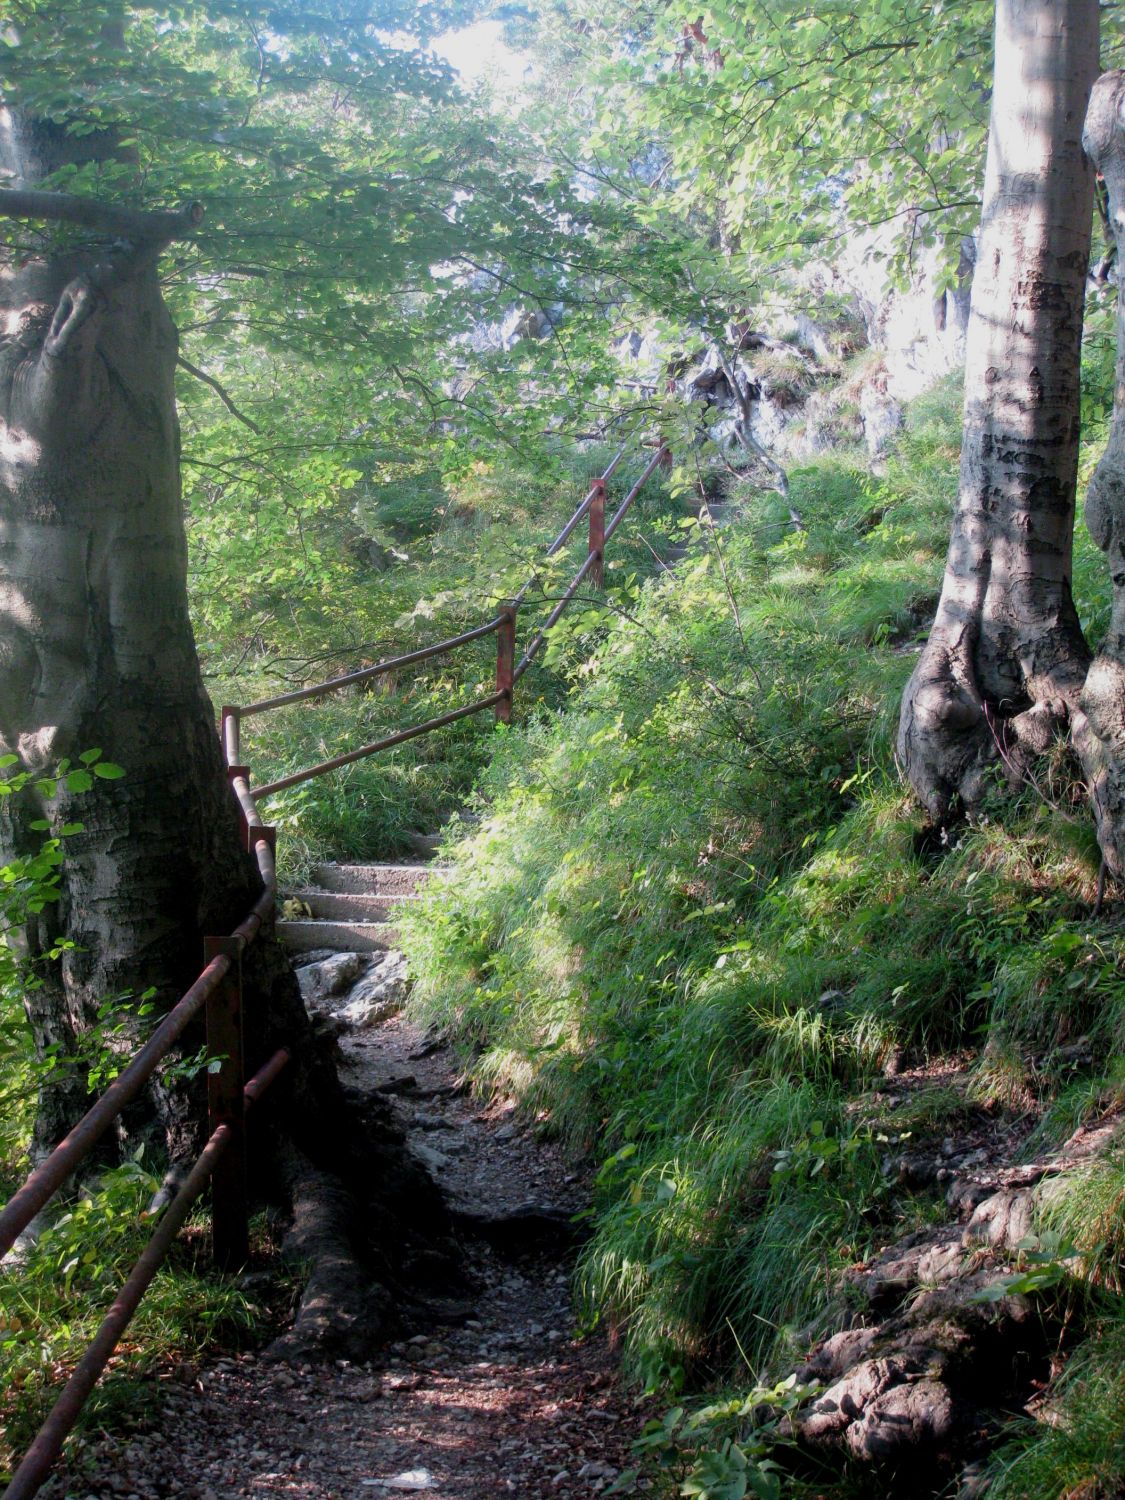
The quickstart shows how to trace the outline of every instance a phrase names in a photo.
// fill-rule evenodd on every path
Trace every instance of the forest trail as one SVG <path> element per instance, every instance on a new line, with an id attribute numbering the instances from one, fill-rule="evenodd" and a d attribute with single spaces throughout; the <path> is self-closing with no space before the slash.
<path id="1" fill-rule="evenodd" d="M 601 1495 L 629 1463 L 630 1446 L 645 1418 L 621 1386 L 603 1333 L 580 1339 L 571 1305 L 571 1280 L 576 1248 L 571 1216 L 588 1202 L 588 1183 L 505 1097 L 485 1102 L 469 1093 L 451 1049 L 408 1022 L 401 1010 L 407 979 L 402 954 L 371 949 L 313 953 L 298 971 L 311 1012 L 338 1043 L 341 1076 L 348 1089 L 389 1099 L 411 1149 L 440 1185 L 459 1226 L 469 1289 L 465 1311 L 452 1322 L 401 1307 L 396 1338 L 365 1362 L 282 1363 L 263 1350 L 165 1371 L 155 1408 L 129 1437 L 86 1439 L 83 1467 L 61 1471 L 41 1492 L 50 1500 L 232 1500 L 236 1497 L 298 1497 L 302 1500 L 377 1500 L 378 1496 L 422 1492 L 434 1500 L 571 1499 Z M 425 880 L 426 866 L 368 866 L 363 873 L 322 865 L 317 885 L 382 903 L 381 922 Z M 251 1294 L 262 1283 L 261 1271 L 245 1278 Z"/>

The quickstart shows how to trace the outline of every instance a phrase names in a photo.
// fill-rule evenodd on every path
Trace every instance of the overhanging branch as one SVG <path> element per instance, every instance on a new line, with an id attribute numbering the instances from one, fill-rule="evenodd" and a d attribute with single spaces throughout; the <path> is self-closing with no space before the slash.
<path id="1" fill-rule="evenodd" d="M 140 243 L 167 243 L 191 235 L 205 216 L 202 204 L 194 203 L 179 211 L 143 212 L 105 203 L 97 199 L 76 195 L 49 191 L 0 188 L 0 217 L 66 222 L 97 232 Z"/>

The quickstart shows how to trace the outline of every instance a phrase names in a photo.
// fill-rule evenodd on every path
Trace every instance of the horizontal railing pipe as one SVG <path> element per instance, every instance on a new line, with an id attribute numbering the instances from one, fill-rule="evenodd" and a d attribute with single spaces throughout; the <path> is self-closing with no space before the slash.
<path id="1" fill-rule="evenodd" d="M 239 717 L 243 718 L 269 710 L 325 696 L 344 687 L 368 681 L 395 669 L 425 661 L 495 632 L 501 627 L 505 617 L 501 615 L 494 619 L 457 636 L 379 663 L 367 668 L 332 679 L 320 684 L 256 702 L 238 709 Z"/>
<path id="2" fill-rule="evenodd" d="M 86 1350 L 5 1491 L 3 1500 L 30 1500 L 46 1480 L 85 1404 L 187 1217 L 233 1138 L 229 1125 L 219 1125 L 160 1218 L 155 1231 L 134 1266 L 92 1341 Z M 245 1086 L 244 1098 L 248 1107 L 258 1100 L 288 1062 L 290 1053 L 281 1048 Z"/>
<path id="3" fill-rule="evenodd" d="M 664 459 L 669 450 L 665 447 L 660 447 L 650 461 L 621 504 L 610 521 L 606 524 L 604 541 L 608 543 L 635 500 L 641 489 Z"/>
<path id="4" fill-rule="evenodd" d="M 248 1108 L 258 1101 L 292 1059 L 288 1048 L 281 1047 L 271 1057 L 246 1084 L 244 1090 L 244 1097 Z"/>
<path id="5" fill-rule="evenodd" d="M 210 991 L 222 981 L 231 961 L 220 956 L 207 965 L 195 982 L 167 1015 L 135 1057 L 49 1156 L 38 1166 L 0 1212 L 0 1258 L 6 1255 L 21 1233 L 78 1166 L 119 1113 L 136 1096 L 164 1056 L 200 1012 Z"/>
<path id="6" fill-rule="evenodd" d="M 589 490 L 562 530 L 547 548 L 544 555 L 549 558 L 555 555 L 563 546 L 586 515 L 597 496 L 612 476 L 625 454 L 628 443 L 621 446 L 603 473 L 591 485 Z M 539 576 L 534 573 L 523 585 L 511 602 L 517 608 L 524 600 Z"/>
<path id="7" fill-rule="evenodd" d="M 586 495 L 563 529 L 546 550 L 546 557 L 554 556 L 562 547 L 587 513 L 600 487 L 604 487 L 612 476 L 624 456 L 628 443 L 622 445 L 607 468 L 591 485 Z"/>
<path id="8" fill-rule="evenodd" d="M 417 737 L 433 730 L 494 706 L 502 697 L 502 693 L 494 693 L 473 703 L 382 739 L 257 788 L 255 796 L 261 798 L 306 781 Z"/>
<path id="9" fill-rule="evenodd" d="M 527 648 L 513 672 L 513 683 L 518 681 L 541 649 L 546 637 L 573 599 L 583 581 L 603 560 L 604 548 L 634 502 L 641 489 L 664 458 L 668 450 L 662 446 L 650 461 L 621 504 L 610 522 L 605 525 L 603 548 L 590 551 L 566 591 Z M 591 500 L 598 489 L 596 485 L 587 498 Z"/>
<path id="10" fill-rule="evenodd" d="M 221 729 L 220 738 L 225 763 L 229 768 L 238 765 L 240 758 L 240 726 L 241 710 L 236 706 L 224 705 L 221 711 Z"/>
<path id="11" fill-rule="evenodd" d="M 513 672 L 513 683 L 519 680 L 543 645 L 547 634 L 557 621 L 574 597 L 587 575 L 601 557 L 601 553 L 589 553 L 565 592 L 552 611 L 527 648 Z"/>
<path id="12" fill-rule="evenodd" d="M 239 805 L 246 829 L 261 826 L 261 819 L 250 786 L 248 774 L 237 774 L 231 777 L 231 786 Z"/>

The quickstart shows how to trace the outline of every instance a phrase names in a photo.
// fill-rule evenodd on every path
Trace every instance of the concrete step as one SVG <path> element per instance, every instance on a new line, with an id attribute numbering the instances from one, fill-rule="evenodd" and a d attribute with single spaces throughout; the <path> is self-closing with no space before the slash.
<path id="1" fill-rule="evenodd" d="M 317 949 L 363 952 L 383 951 L 399 946 L 399 936 L 392 924 L 381 922 L 356 922 L 306 919 L 285 919 L 277 923 L 277 932 L 284 946 L 293 952 L 305 952 Z"/>
<path id="2" fill-rule="evenodd" d="M 308 889 L 283 891 L 282 902 L 296 900 L 308 909 L 308 915 L 317 919 L 338 919 L 354 922 L 386 922 L 396 909 L 420 899 L 416 893 L 408 893 L 381 895 Z"/>
<path id="3" fill-rule="evenodd" d="M 313 879 L 315 886 L 331 892 L 362 895 L 395 896 L 414 894 L 429 877 L 436 866 L 416 863 L 390 864 L 325 864 L 314 866 Z"/>

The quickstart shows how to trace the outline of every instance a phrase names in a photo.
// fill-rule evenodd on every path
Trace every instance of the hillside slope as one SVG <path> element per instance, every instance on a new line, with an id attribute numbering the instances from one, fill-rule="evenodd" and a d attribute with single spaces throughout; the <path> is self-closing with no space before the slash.
<path id="1" fill-rule="evenodd" d="M 1074 769 L 1061 753 L 1040 782 L 1014 795 L 999 783 L 988 816 L 944 845 L 929 837 L 896 775 L 890 751 L 898 698 L 934 607 L 956 479 L 959 398 L 949 382 L 916 401 L 883 477 L 872 477 L 861 454 L 830 454 L 790 474 L 801 532 L 778 497 L 733 487 L 741 515 L 618 608 L 607 639 L 573 670 L 567 711 L 510 733 L 480 784 L 479 822 L 452 844 L 453 872 L 431 893 L 408 932 L 417 1013 L 460 1039 L 480 1088 L 504 1088 L 599 1167 L 599 1197 L 579 1290 L 590 1320 L 623 1340 L 629 1369 L 650 1390 L 734 1389 L 740 1398 L 687 1420 L 677 1407 L 650 1452 L 701 1497 L 773 1492 L 775 1459 L 788 1493 L 900 1494 L 909 1468 L 915 1493 L 944 1493 L 966 1465 L 992 1464 L 994 1495 L 1117 1494 L 1125 1469 L 1112 1423 L 1096 1438 L 1067 1412 L 1119 1407 L 1125 1390 L 1111 1360 L 1123 1326 L 1117 1293 L 1125 1170 L 1113 1126 L 1122 1097 L 1121 941 L 1115 907 L 1096 908 L 1098 861 Z M 802 1373 L 828 1385 L 855 1366 L 871 1385 L 859 1405 L 921 1385 L 908 1445 L 864 1444 L 846 1422 L 812 1421 L 805 1391 L 763 1394 L 829 1336 L 846 1329 L 872 1331 L 853 1344 L 836 1340 Z M 918 1341 L 915 1308 L 952 1277 L 957 1350 Z M 1079 537 L 1078 608 L 1095 636 L 1107 607 L 1092 546 Z M 915 1259 L 897 1283 L 886 1271 L 892 1247 L 946 1245 L 945 1270 Z M 983 1200 L 1003 1189 L 1020 1202 L 999 1228 L 965 1229 Z M 1088 1340 L 1057 1386 L 1049 1382 L 1083 1331 Z M 983 1380 L 958 1384 L 957 1363 L 978 1364 Z M 900 1360 L 904 1338 L 920 1365 Z"/>

